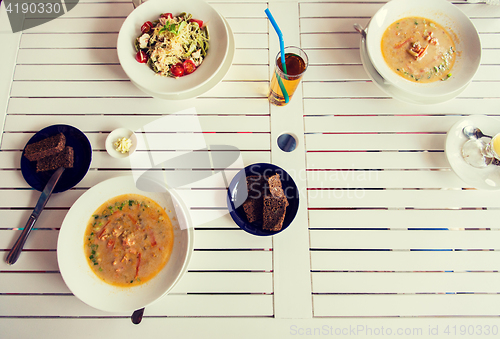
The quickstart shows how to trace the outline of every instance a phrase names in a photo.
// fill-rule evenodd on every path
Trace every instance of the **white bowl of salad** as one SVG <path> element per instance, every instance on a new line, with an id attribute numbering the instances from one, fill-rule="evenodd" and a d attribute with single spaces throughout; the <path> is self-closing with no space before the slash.
<path id="1" fill-rule="evenodd" d="M 149 0 L 136 8 L 125 20 L 118 35 L 117 50 L 119 60 L 126 74 L 137 87 L 157 97 L 170 99 L 185 98 L 188 92 L 199 93 L 201 87 L 209 82 L 220 70 L 223 65 L 229 50 L 228 32 L 223 19 L 214 8 L 202 0 L 185 0 L 181 2 L 167 2 L 163 0 Z"/>

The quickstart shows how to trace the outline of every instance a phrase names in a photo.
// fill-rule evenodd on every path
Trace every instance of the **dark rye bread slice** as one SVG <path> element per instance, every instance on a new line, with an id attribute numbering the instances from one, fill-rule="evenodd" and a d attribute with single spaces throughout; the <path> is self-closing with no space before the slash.
<path id="1" fill-rule="evenodd" d="M 74 149 L 70 146 L 66 146 L 63 151 L 58 153 L 41 159 L 37 161 L 36 166 L 36 171 L 39 172 L 47 171 L 59 168 L 59 167 L 72 168 L 74 161 Z"/>
<path id="2" fill-rule="evenodd" d="M 263 230 L 277 231 L 281 230 L 285 216 L 286 212 L 286 208 L 289 204 L 284 192 L 282 188 L 282 185 L 279 174 L 275 174 L 268 179 L 269 187 L 269 191 L 264 198 L 263 205 Z"/>
<path id="3" fill-rule="evenodd" d="M 263 205 L 263 229 L 271 231 L 277 231 L 281 230 L 285 216 L 286 212 L 286 208 L 288 205 L 287 197 L 283 196 L 277 196 L 269 195 L 264 198 Z"/>
<path id="4" fill-rule="evenodd" d="M 45 157 L 47 157 L 63 151 L 64 147 L 65 147 L 66 139 L 63 133 L 59 133 L 59 134 L 52 136 L 26 146 L 25 149 L 24 155 L 28 160 L 32 161 L 36 161 Z"/>
<path id="5" fill-rule="evenodd" d="M 249 222 L 262 221 L 263 215 L 263 200 L 265 193 L 266 186 L 266 182 L 265 178 L 261 175 L 253 175 L 248 177 L 247 175 L 246 180 L 248 196 L 243 204 L 243 208 Z"/>
<path id="6" fill-rule="evenodd" d="M 276 174 L 268 178 L 269 190 L 269 194 L 270 194 L 277 197 L 285 197 L 284 190 L 283 192 L 281 180 L 279 174 Z M 287 202 L 287 207 L 288 205 L 288 200 Z"/>

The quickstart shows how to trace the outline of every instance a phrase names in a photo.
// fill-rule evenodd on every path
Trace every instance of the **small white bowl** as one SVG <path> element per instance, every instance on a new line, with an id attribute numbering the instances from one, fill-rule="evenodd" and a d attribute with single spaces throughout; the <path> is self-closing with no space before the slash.
<path id="1" fill-rule="evenodd" d="M 495 165 L 490 165 L 484 168 L 476 168 L 469 165 L 464 159 L 462 155 L 462 146 L 469 140 L 464 134 L 462 129 L 466 126 L 472 126 L 480 128 L 483 132 L 489 135 L 494 135 L 500 132 L 500 119 L 496 117 L 480 115 L 473 115 L 462 118 L 454 124 L 447 133 L 445 147 L 445 153 L 453 171 L 468 185 L 478 189 L 489 190 L 500 190 L 500 167 Z M 482 139 L 487 142 L 489 139 Z"/>
<path id="2" fill-rule="evenodd" d="M 137 138 L 135 134 L 132 130 L 124 128 L 119 128 L 112 131 L 108 136 L 105 143 L 106 150 L 108 154 L 115 158 L 125 158 L 129 156 L 134 153 L 137 147 Z M 114 144 L 118 139 L 125 137 L 132 140 L 132 144 L 130 150 L 126 153 L 122 153 L 116 150 Z"/>
<path id="3" fill-rule="evenodd" d="M 481 46 L 478 33 L 471 21 L 458 7 L 445 0 L 392 0 L 382 7 L 372 18 L 367 29 L 367 49 L 369 57 L 375 68 L 386 81 L 413 96 L 424 98 L 448 96 L 453 93 L 460 93 L 460 90 L 469 84 L 476 73 L 481 59 Z M 381 39 L 388 26 L 396 21 L 406 17 L 424 17 L 436 22 L 445 28 L 450 32 L 458 53 L 452 71 L 453 77 L 446 81 L 438 81 L 430 83 L 416 83 L 405 79 L 389 68 L 382 54 L 381 47 Z"/>

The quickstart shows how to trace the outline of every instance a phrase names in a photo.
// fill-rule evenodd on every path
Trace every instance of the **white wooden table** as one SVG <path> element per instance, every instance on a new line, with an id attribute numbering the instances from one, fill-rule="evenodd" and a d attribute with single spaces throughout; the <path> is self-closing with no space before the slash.
<path id="1" fill-rule="evenodd" d="M 500 7 L 456 1 L 457 5 L 470 17 L 480 33 L 483 50 L 481 66 L 471 85 L 456 99 L 448 103 L 429 106 L 408 105 L 388 97 L 370 81 L 360 62 L 359 37 L 351 27 L 356 21 L 364 26 L 384 1 L 219 1 L 211 3 L 229 22 L 235 34 L 236 53 L 233 65 L 222 83 L 197 99 L 173 102 L 150 98 L 131 84 L 118 63 L 115 46 L 120 25 L 133 8 L 130 1 L 80 0 L 75 9 L 53 21 L 18 34 L 10 34 L 3 7 L 0 13 L 0 108 L 2 128 L 0 155 L 0 281 L 0 338 L 117 337 L 147 336 L 181 338 L 279 338 L 299 336 L 402 336 L 477 337 L 498 335 L 500 324 L 500 247 L 500 192 L 471 189 L 453 173 L 443 151 L 447 130 L 463 116 L 477 114 L 500 115 Z M 223 186 L 192 185 L 188 190 L 194 218 L 212 215 L 213 222 L 195 225 L 195 250 L 186 275 L 169 295 L 147 308 L 141 325 L 132 325 L 128 314 L 109 314 L 91 308 L 74 297 L 61 279 L 56 258 L 56 242 L 62 220 L 74 201 L 89 188 L 105 179 L 130 173 L 131 167 L 108 156 L 104 148 L 105 135 L 118 126 L 136 129 L 159 118 L 195 106 L 207 143 L 237 146 L 245 163 L 273 162 L 293 174 L 302 194 L 297 218 L 286 231 L 274 237 L 254 237 L 240 230 L 224 211 L 226 190 Z M 20 172 L 21 148 L 37 130 L 55 123 L 71 124 L 85 132 L 94 147 L 90 173 L 72 190 L 52 196 L 16 265 L 8 266 L 4 260 L 40 195 L 26 184 Z M 269 6 L 285 36 L 286 45 L 300 45 L 309 54 L 310 66 L 290 105 L 282 108 L 270 106 L 265 95 L 272 70 L 269 64 L 277 52 L 278 40 L 263 11 Z M 275 141 L 285 131 L 298 137 L 298 148 L 290 153 L 281 152 Z M 155 151 L 175 154 L 181 147 L 171 144 Z M 173 128 L 156 132 L 169 133 L 178 131 Z"/>

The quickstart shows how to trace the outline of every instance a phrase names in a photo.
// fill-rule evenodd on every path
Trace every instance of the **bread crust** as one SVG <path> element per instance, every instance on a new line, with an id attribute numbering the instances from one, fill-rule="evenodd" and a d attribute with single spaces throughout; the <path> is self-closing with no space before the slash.
<path id="1" fill-rule="evenodd" d="M 284 220 L 286 213 L 286 208 L 289 204 L 284 192 L 282 186 L 281 180 L 279 174 L 275 174 L 268 179 L 269 187 L 269 191 L 264 198 L 263 215 L 263 230 L 277 231 L 281 230 Z"/>
<path id="2" fill-rule="evenodd" d="M 39 172 L 47 171 L 59 168 L 59 167 L 72 168 L 74 163 L 74 149 L 70 146 L 66 146 L 63 151 L 47 157 L 45 157 L 37 161 L 36 166 L 36 171 Z"/>
<path id="3" fill-rule="evenodd" d="M 246 178 L 248 196 L 243 204 L 243 208 L 249 222 L 262 221 L 263 207 L 263 200 L 265 192 L 265 187 L 266 181 L 264 176 L 253 175 Z"/>
<path id="4" fill-rule="evenodd" d="M 262 222 L 262 229 L 272 231 L 278 231 L 282 229 L 283 224 L 286 213 L 286 208 L 289 204 L 284 192 L 279 174 L 275 174 L 268 178 L 261 175 L 254 175 L 246 177 L 247 188 L 248 192 L 248 197 L 243 204 L 243 208 L 249 222 Z"/>
<path id="5" fill-rule="evenodd" d="M 286 213 L 286 207 L 288 206 L 288 202 L 285 196 L 275 196 L 269 195 L 264 198 L 263 217 L 263 229 L 271 231 L 278 231 L 282 229 L 283 224 Z"/>
<path id="6" fill-rule="evenodd" d="M 43 158 L 56 154 L 64 150 L 66 142 L 66 139 L 63 133 L 59 133 L 59 134 L 52 136 L 31 144 L 28 144 L 25 148 L 24 156 L 31 161 L 36 161 Z"/>

